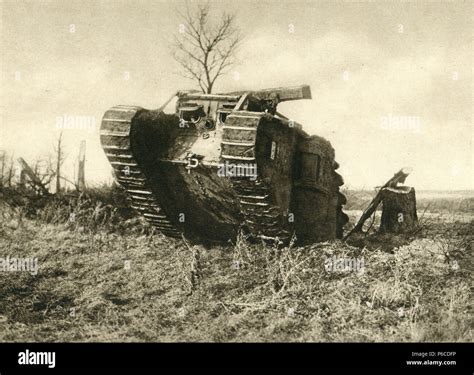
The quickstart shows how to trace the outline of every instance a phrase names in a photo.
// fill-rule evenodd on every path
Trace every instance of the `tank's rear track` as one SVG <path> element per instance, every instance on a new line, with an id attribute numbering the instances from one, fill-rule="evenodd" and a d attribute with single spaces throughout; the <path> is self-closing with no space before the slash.
<path id="1" fill-rule="evenodd" d="M 259 176 L 253 180 L 248 177 L 231 177 L 233 187 L 239 201 L 244 221 L 243 226 L 253 237 L 262 239 L 266 241 L 288 241 L 291 234 L 282 224 L 283 220 L 279 207 L 272 204 L 270 189 Z M 223 127 L 223 137 L 221 151 L 221 160 L 237 165 L 244 163 L 256 163 L 256 147 L 257 129 L 260 121 L 265 114 L 261 113 L 240 111 L 229 114 Z"/>
<path id="2" fill-rule="evenodd" d="M 148 185 L 147 180 L 137 161 L 134 159 L 130 145 L 130 132 L 133 116 L 143 108 L 132 106 L 116 106 L 106 112 L 103 118 L 100 133 L 101 143 L 108 159 L 113 168 L 117 181 L 125 188 L 132 207 L 141 213 L 147 221 L 158 229 L 159 231 L 168 236 L 177 238 L 181 237 L 181 233 L 168 219 L 155 200 L 152 190 Z"/>

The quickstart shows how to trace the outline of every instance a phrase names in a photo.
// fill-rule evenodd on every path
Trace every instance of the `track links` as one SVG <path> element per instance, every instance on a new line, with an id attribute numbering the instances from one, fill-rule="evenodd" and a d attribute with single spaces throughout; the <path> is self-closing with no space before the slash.
<path id="1" fill-rule="evenodd" d="M 282 216 L 279 207 L 273 204 L 269 187 L 258 176 L 254 181 L 247 177 L 237 177 L 231 177 L 231 182 L 239 200 L 244 218 L 244 225 L 253 237 L 262 239 L 266 241 L 289 241 L 290 233 L 282 225 Z M 258 125 L 265 113 L 237 111 L 227 116 L 223 129 L 223 137 L 221 145 L 221 161 L 237 165 L 244 164 L 256 163 L 255 149 Z"/>
<path id="2" fill-rule="evenodd" d="M 116 106 L 107 111 L 103 117 L 100 132 L 101 143 L 107 157 L 115 172 L 116 179 L 125 189 L 132 207 L 136 210 L 150 223 L 166 236 L 180 238 L 181 234 L 168 219 L 155 200 L 152 190 L 148 185 L 145 175 L 136 161 L 133 157 L 130 147 L 130 132 L 132 120 L 136 113 L 142 107 L 130 106 Z"/>

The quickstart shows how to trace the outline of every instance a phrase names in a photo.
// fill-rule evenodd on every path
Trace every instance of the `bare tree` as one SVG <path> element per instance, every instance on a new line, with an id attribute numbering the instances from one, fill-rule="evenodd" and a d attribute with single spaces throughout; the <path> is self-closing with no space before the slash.
<path id="1" fill-rule="evenodd" d="M 181 66 L 182 70 L 181 75 L 196 82 L 199 86 L 203 93 L 211 94 L 217 78 L 228 72 L 228 68 L 234 64 L 236 52 L 241 40 L 241 35 L 235 24 L 235 14 L 224 13 L 219 19 L 221 21 L 214 25 L 210 20 L 210 4 L 198 5 L 195 14 L 191 10 L 187 2 L 185 12 L 177 11 L 183 21 L 179 29 L 179 33 L 174 36 L 173 51 L 173 57 Z"/>
<path id="2" fill-rule="evenodd" d="M 46 157 L 42 157 L 37 159 L 34 165 L 34 173 L 39 179 L 42 185 L 49 189 L 50 184 L 53 180 L 56 175 L 53 166 L 53 159 L 50 153 Z"/>
<path id="3" fill-rule="evenodd" d="M 0 187 L 7 186 L 11 187 L 11 182 L 13 174 L 14 165 L 13 157 L 8 158 L 10 157 L 6 151 L 2 150 L 1 152 L 0 150 L 0 164 L 1 162 L 0 171 Z"/>
<path id="4" fill-rule="evenodd" d="M 60 193 L 61 188 L 61 184 L 60 182 L 62 177 L 61 176 L 61 167 L 65 159 L 65 156 L 62 149 L 62 132 L 61 132 L 58 138 L 57 145 L 55 148 L 56 158 L 56 168 L 55 172 L 56 180 L 56 194 Z"/>
<path id="5" fill-rule="evenodd" d="M 80 144 L 80 148 L 78 160 L 78 174 L 77 181 L 76 190 L 80 191 L 84 191 L 85 189 L 85 161 L 86 141 L 82 140 Z"/>
<path id="6" fill-rule="evenodd" d="M 3 177 L 3 181 L 2 185 L 7 185 L 10 189 L 12 186 L 13 179 L 15 172 L 15 165 L 14 156 L 12 153 L 7 161 L 6 155 L 6 153 L 3 160 L 4 165 L 5 163 L 5 169 L 2 165 L 2 169 L 6 171 L 2 171 Z"/>

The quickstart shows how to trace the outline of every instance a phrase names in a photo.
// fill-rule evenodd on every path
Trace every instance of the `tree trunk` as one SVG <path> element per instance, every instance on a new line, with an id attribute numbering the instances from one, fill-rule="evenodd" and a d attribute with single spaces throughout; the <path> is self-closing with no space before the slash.
<path id="1" fill-rule="evenodd" d="M 22 168 L 22 173 L 25 173 L 29 178 L 32 184 L 38 188 L 45 195 L 49 195 L 49 191 L 48 190 L 41 181 L 41 180 L 33 171 L 23 158 L 19 157 L 18 160 Z"/>
<path id="2" fill-rule="evenodd" d="M 416 203 L 415 188 L 404 186 L 395 188 L 389 187 L 382 189 L 382 201 L 383 207 L 381 219 L 380 232 L 399 233 L 404 233 L 408 232 L 414 228 L 418 221 L 416 209 Z"/>
<path id="3" fill-rule="evenodd" d="M 83 140 L 80 145 L 79 162 L 78 171 L 78 175 L 77 190 L 81 192 L 85 191 L 85 156 L 86 142 L 87 141 Z"/>
<path id="4" fill-rule="evenodd" d="M 60 170 L 62 161 L 62 152 L 61 145 L 62 135 L 62 131 L 58 139 L 57 150 L 57 157 L 56 176 L 56 194 L 59 194 L 61 190 L 61 186 L 60 182 L 61 178 L 61 174 Z"/>

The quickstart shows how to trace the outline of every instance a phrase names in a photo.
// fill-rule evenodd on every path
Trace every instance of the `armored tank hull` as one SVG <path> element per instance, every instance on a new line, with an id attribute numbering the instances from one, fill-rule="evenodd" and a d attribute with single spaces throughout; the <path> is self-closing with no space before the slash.
<path id="1" fill-rule="evenodd" d="M 179 91 L 175 114 L 166 114 L 161 109 L 149 110 L 134 106 L 116 106 L 106 112 L 101 125 L 101 143 L 119 184 L 127 191 L 131 205 L 162 233 L 172 237 L 184 236 L 192 240 L 225 242 L 234 240 L 241 230 L 251 238 L 269 241 L 288 242 L 293 235 L 299 243 L 322 241 L 340 237 L 348 217 L 341 211 L 346 198 L 338 191 L 343 182 L 341 177 L 335 170 L 338 166 L 334 159 L 334 151 L 329 142 L 320 137 L 307 135 L 300 125 L 278 113 L 275 108 L 280 101 L 310 98 L 309 86 L 275 89 L 217 95 L 209 95 Z"/>

